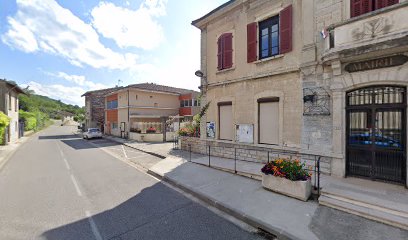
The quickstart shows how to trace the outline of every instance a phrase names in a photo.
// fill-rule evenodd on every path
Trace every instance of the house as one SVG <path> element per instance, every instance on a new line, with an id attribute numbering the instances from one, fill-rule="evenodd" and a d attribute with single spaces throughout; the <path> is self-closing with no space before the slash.
<path id="1" fill-rule="evenodd" d="M 5 143 L 10 143 L 14 142 L 19 139 L 21 132 L 24 131 L 23 126 L 24 125 L 20 126 L 19 119 L 19 107 L 18 94 L 25 94 L 23 90 L 14 82 L 0 79 L 0 110 L 7 115 L 10 119 L 10 123 L 5 132 L 5 135 L 2 137 L 5 137 Z"/>
<path id="2" fill-rule="evenodd" d="M 89 128 L 98 128 L 103 131 L 104 124 L 105 118 L 105 96 L 109 93 L 117 90 L 122 87 L 115 87 L 111 88 L 89 91 L 83 94 L 82 97 L 85 97 L 85 107 L 86 111 L 85 116 L 85 131 Z"/>
<path id="3" fill-rule="evenodd" d="M 401 192 L 407 191 L 399 186 L 408 187 L 407 140 L 408 32 L 408 0 L 314 0 L 306 1 L 284 0 L 231 0 L 191 23 L 201 30 L 201 76 L 202 104 L 210 102 L 209 110 L 201 123 L 201 140 L 193 142 L 195 149 L 204 150 L 210 145 L 216 145 L 218 150 L 244 147 L 262 151 L 278 149 L 319 155 L 323 156 L 321 164 L 322 171 L 328 175 L 340 177 L 333 181 L 343 184 L 348 177 L 356 177 L 361 185 L 348 186 L 333 192 L 345 194 L 337 198 L 327 190 L 320 203 L 408 229 L 407 218 L 399 218 L 401 209 L 388 211 L 389 203 L 381 193 L 386 192 L 390 196 L 398 197 Z M 373 186 L 368 197 L 362 189 L 359 196 L 353 195 L 353 187 L 363 189 L 368 186 Z M 230 152 L 233 159 L 234 152 L 224 151 L 224 157 Z M 245 126 L 246 132 L 237 131 Z M 375 184 L 381 181 L 389 184 Z M 375 199 L 375 203 L 366 199 Z"/>
<path id="4" fill-rule="evenodd" d="M 267 147 L 292 148 L 301 148 L 303 107 L 302 103 L 302 85 L 300 68 L 302 51 L 302 3 L 298 1 L 260 1 L 230 1 L 201 18 L 196 20 L 192 24 L 201 30 L 201 69 L 203 73 L 202 84 L 203 98 L 204 102 L 211 102 L 205 118 L 204 124 L 208 123 L 215 127 L 215 135 L 209 134 L 209 138 L 202 134 L 204 141 L 215 142 L 221 141 L 232 145 L 239 145 L 235 130 L 239 126 L 249 126 L 251 134 L 245 143 Z M 202 126 L 201 132 L 205 132 L 205 126 Z"/>
<path id="5" fill-rule="evenodd" d="M 132 138 L 132 133 L 146 133 L 147 129 L 151 127 L 156 133 L 161 134 L 165 131 L 165 121 L 171 116 L 188 117 L 190 118 L 199 111 L 199 101 L 198 99 L 199 93 L 192 90 L 177 88 L 150 83 L 142 83 L 127 86 L 110 93 L 105 96 L 105 126 L 104 130 L 105 134 L 109 134 L 122 137 L 127 137 Z M 161 136 L 156 137 L 161 138 Z"/>

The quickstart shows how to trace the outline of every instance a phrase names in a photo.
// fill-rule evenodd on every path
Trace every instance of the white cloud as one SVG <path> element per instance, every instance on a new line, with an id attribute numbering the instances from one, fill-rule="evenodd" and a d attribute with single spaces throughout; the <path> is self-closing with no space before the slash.
<path id="1" fill-rule="evenodd" d="M 7 19 L 8 25 L 8 31 L 0 37 L 4 43 L 10 46 L 26 52 L 35 52 L 40 51 L 60 56 L 68 60 L 72 64 L 78 66 L 88 65 L 97 68 L 101 68 L 118 69 L 122 70 L 132 68 L 136 66 L 137 55 L 131 53 L 123 54 L 114 51 L 104 46 L 100 41 L 99 36 L 90 24 L 87 24 L 77 17 L 70 11 L 62 7 L 53 0 L 17 0 L 17 11 L 16 15 Z M 106 17 L 108 20 L 113 18 Z"/>
<path id="2" fill-rule="evenodd" d="M 114 5 L 114 3 L 102 2 L 92 10 L 91 14 L 93 18 L 92 24 L 100 34 L 107 38 L 113 39 L 119 47 L 136 47 L 148 50 L 154 49 L 162 43 L 164 39 L 164 34 L 162 26 L 153 18 L 162 16 L 166 14 L 165 5 L 167 1 L 165 0 L 148 0 L 141 4 L 139 9 L 134 11 L 129 9 Z M 113 17 L 106 17 L 108 16 L 115 16 Z"/>
<path id="3" fill-rule="evenodd" d="M 84 87 L 86 91 L 99 89 L 108 88 L 108 86 L 100 83 L 96 83 L 91 81 L 88 81 L 85 76 L 81 75 L 71 75 L 64 72 L 53 73 L 47 72 L 44 71 L 45 74 L 50 76 L 66 80 L 70 82 L 74 83 L 79 86 Z"/>
<path id="4" fill-rule="evenodd" d="M 84 101 L 81 97 L 81 96 L 85 91 L 83 88 L 79 87 L 69 87 L 58 84 L 46 85 L 34 81 L 30 81 L 29 83 L 20 85 L 25 88 L 28 84 L 30 90 L 34 90 L 36 94 L 50 97 L 51 98 L 59 100 L 66 103 L 82 106 L 84 105 Z"/>

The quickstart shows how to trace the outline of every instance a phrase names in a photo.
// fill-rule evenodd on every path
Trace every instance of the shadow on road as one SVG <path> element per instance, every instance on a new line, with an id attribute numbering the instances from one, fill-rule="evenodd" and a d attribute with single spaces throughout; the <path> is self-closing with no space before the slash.
<path id="1" fill-rule="evenodd" d="M 133 197 L 119 205 L 111 209 L 92 216 L 91 218 L 85 218 L 75 222 L 44 232 L 42 235 L 46 240 L 95 239 L 94 233 L 92 233 L 92 222 L 94 222 L 103 239 L 210 239 L 249 239 L 258 237 L 239 228 L 200 205 L 188 199 L 182 195 L 160 183 L 157 183 L 152 186 L 144 189 L 139 193 Z"/>
<path id="2" fill-rule="evenodd" d="M 41 140 L 50 140 L 67 139 L 78 138 L 77 136 L 70 134 L 72 135 L 54 135 L 42 136 L 38 136 L 38 139 Z"/>

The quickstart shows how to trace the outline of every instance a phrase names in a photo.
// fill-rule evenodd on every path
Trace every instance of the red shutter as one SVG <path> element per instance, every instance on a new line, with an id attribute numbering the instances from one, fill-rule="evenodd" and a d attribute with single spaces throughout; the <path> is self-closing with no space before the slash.
<path id="1" fill-rule="evenodd" d="M 223 69 L 231 68 L 233 64 L 233 44 L 232 40 L 233 36 L 232 33 L 226 33 L 225 35 L 224 33 L 224 37 L 223 56 Z"/>
<path id="2" fill-rule="evenodd" d="M 363 14 L 370 12 L 373 10 L 372 1 L 370 0 L 351 0 L 350 4 L 351 10 L 351 17 L 356 17 Z"/>
<path id="3" fill-rule="evenodd" d="M 257 60 L 257 23 L 255 22 L 247 25 L 247 62 L 249 63 L 253 62 Z"/>
<path id="4" fill-rule="evenodd" d="M 218 55 L 217 53 L 218 63 L 217 68 L 218 70 L 222 70 L 223 68 L 222 59 L 223 61 L 223 35 L 221 35 L 218 39 L 218 43 L 217 41 L 218 47 Z"/>
<path id="5" fill-rule="evenodd" d="M 280 12 L 280 20 L 279 18 L 280 26 L 280 30 L 279 34 L 280 38 L 280 54 L 283 54 L 291 51 L 292 49 L 292 5 L 290 5 L 284 9 Z"/>
<path id="6" fill-rule="evenodd" d="M 389 6 L 396 4 L 400 1 L 398 0 L 376 0 L 375 5 L 375 9 L 379 9 Z"/>

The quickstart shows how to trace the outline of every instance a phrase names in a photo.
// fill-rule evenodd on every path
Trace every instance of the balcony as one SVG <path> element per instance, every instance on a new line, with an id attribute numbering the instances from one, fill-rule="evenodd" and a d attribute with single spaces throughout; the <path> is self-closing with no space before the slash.
<path id="1" fill-rule="evenodd" d="M 363 58 L 368 57 L 389 54 L 393 54 L 399 52 L 407 51 L 408 47 L 408 1 L 395 5 L 347 20 L 329 27 L 329 36 L 325 40 L 325 50 L 322 56 L 323 62 L 338 60 L 345 62 L 351 59 Z"/>

